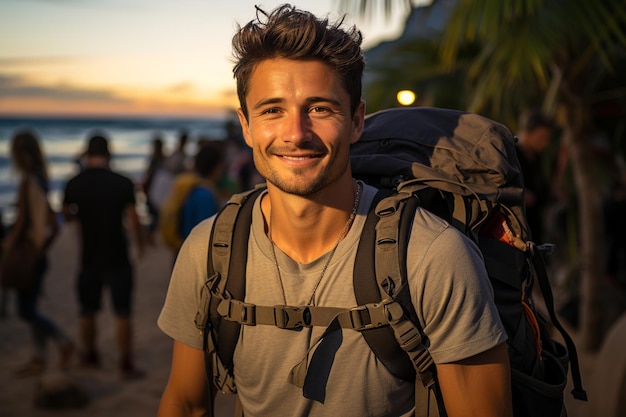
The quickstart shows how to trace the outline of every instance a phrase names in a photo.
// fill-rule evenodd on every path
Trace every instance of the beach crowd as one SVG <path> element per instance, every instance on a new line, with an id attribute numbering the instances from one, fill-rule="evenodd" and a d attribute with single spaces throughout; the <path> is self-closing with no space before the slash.
<path id="1" fill-rule="evenodd" d="M 15 197 L 16 217 L 11 227 L 2 227 L 3 277 L 0 310 L 0 339 L 2 392 L 0 396 L 0 414 L 4 416 L 47 415 L 48 410 L 64 410 L 65 415 L 84 415 L 85 408 L 93 415 L 154 415 L 167 375 L 172 342 L 155 325 L 166 292 L 170 272 L 180 243 L 196 224 L 215 213 L 233 193 L 248 188 L 261 181 L 254 169 L 251 156 L 236 125 L 228 123 L 226 127 L 229 134 L 226 139 L 193 138 L 185 129 L 180 131 L 176 149 L 165 153 L 162 137 L 156 132 L 152 140 L 153 152 L 148 158 L 145 174 L 136 182 L 111 169 L 110 143 L 115 141 L 106 131 L 94 130 L 88 134 L 76 160 L 81 170 L 64 187 L 62 209 L 57 212 L 48 203 L 48 172 L 38 133 L 27 128 L 16 131 L 11 140 L 11 161 L 20 178 L 20 185 Z M 8 258 L 19 259 L 15 264 L 33 264 L 27 282 L 8 282 L 13 262 L 5 262 Z M 35 254 L 32 262 L 25 262 L 25 252 L 16 252 L 24 239 L 32 242 L 29 251 Z M 230 400 L 225 399 L 224 408 L 230 411 Z"/>

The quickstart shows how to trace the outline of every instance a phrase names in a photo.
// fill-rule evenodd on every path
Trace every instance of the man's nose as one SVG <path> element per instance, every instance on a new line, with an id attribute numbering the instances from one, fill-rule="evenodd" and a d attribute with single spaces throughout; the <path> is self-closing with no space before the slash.
<path id="1" fill-rule="evenodd" d="M 296 113 L 292 113 L 287 119 L 283 136 L 283 140 L 286 142 L 297 143 L 311 140 L 311 121 L 307 113 L 301 112 Z"/>

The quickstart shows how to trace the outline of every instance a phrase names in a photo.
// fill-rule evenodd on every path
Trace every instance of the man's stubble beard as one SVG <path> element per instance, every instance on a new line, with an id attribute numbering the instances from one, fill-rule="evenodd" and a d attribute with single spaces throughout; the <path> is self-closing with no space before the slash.
<path id="1" fill-rule="evenodd" d="M 275 170 L 271 170 L 265 178 L 266 181 L 285 193 L 296 195 L 303 197 L 308 197 L 318 193 L 326 187 L 339 179 L 345 172 L 348 168 L 348 161 L 347 160 L 339 170 L 329 170 L 328 166 L 318 175 L 312 179 L 307 179 L 306 168 L 296 168 L 292 170 L 292 176 L 296 178 L 296 181 L 289 181 L 281 177 Z M 337 175 L 332 175 L 334 171 Z"/>

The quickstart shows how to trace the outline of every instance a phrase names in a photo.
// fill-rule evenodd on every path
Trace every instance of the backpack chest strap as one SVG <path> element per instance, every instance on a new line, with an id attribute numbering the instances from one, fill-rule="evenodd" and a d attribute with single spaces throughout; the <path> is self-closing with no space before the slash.
<path id="1" fill-rule="evenodd" d="M 395 309 L 389 308 L 396 302 L 390 299 L 375 303 L 367 304 L 347 309 L 348 308 L 313 306 L 291 306 L 287 305 L 261 306 L 232 299 L 222 299 L 217 307 L 218 314 L 224 319 L 246 325 L 272 325 L 282 329 L 297 329 L 315 326 L 326 327 L 336 319 L 340 327 L 360 331 L 388 325 L 396 319 L 394 313 Z"/>

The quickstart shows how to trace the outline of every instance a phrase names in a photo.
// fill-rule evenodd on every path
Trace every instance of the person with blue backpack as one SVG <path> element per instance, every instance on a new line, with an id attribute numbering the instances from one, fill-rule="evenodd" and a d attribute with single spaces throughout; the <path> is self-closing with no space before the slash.
<path id="1" fill-rule="evenodd" d="M 251 213 L 243 299 L 234 299 L 223 286 L 227 276 L 207 273 L 207 255 L 228 248 L 220 239 L 220 230 L 213 230 L 215 216 L 197 225 L 180 249 L 158 325 L 174 342 L 170 375 L 160 403 L 159 416 L 212 415 L 216 391 L 237 392 L 239 416 L 411 416 L 425 407 L 415 396 L 414 384 L 394 376 L 376 356 L 354 323 L 370 313 L 365 329 L 385 320 L 393 321 L 395 303 L 379 317 L 381 302 L 356 310 L 353 270 L 359 240 L 377 188 L 353 178 L 350 166 L 350 145 L 358 141 L 364 126 L 365 104 L 361 99 L 361 85 L 364 66 L 360 31 L 354 27 L 343 29 L 341 21 L 333 23 L 286 4 L 269 13 L 257 8 L 257 17 L 239 30 L 233 40 L 237 89 L 241 107 L 238 112 L 246 143 L 252 148 L 256 167 L 267 182 L 267 188 L 256 194 Z M 410 296 L 425 336 L 419 343 L 428 346 L 447 416 L 512 416 L 512 409 L 507 336 L 493 299 L 493 292 L 479 249 L 456 228 L 422 208 L 416 209 L 411 230 L 406 264 Z M 232 360 L 218 356 L 223 326 L 235 317 L 239 325 Z M 198 313 L 215 310 L 224 319 L 203 321 Z"/>

